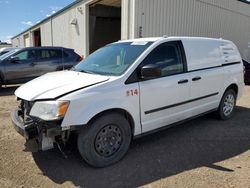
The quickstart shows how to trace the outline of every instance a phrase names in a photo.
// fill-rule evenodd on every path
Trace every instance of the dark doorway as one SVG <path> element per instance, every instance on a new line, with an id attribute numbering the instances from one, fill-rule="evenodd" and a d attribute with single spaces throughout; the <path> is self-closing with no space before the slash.
<path id="1" fill-rule="evenodd" d="M 97 1 L 99 2 L 91 5 L 90 4 L 89 15 L 89 35 L 90 53 L 91 53 L 107 44 L 117 41 L 121 39 L 121 0 L 114 1 L 113 0 L 111 5 L 110 1 L 104 0 L 102 1 Z"/>
<path id="2" fill-rule="evenodd" d="M 36 30 L 33 32 L 33 34 L 34 40 L 33 38 L 34 42 L 34 46 L 37 47 L 41 46 L 41 33 L 40 28 Z"/>

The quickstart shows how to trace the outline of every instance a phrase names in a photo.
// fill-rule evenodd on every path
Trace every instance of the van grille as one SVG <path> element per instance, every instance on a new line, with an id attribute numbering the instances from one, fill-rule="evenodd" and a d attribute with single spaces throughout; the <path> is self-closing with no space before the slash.
<path id="1" fill-rule="evenodd" d="M 19 110 L 20 108 L 23 118 L 23 120 L 26 121 L 30 119 L 29 116 L 29 114 L 34 103 L 35 102 L 26 101 L 28 100 L 19 99 L 20 101 Z"/>

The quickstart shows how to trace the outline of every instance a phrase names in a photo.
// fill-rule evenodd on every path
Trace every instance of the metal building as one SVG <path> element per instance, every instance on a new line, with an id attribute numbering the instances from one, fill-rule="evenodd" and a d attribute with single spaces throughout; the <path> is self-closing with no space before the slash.
<path id="1" fill-rule="evenodd" d="M 242 55 L 245 59 L 250 60 L 250 0 L 78 0 L 66 7 L 60 11 L 12 38 L 12 43 L 14 47 L 34 46 L 62 46 L 72 48 L 78 53 L 85 56 L 102 46 L 108 43 L 122 39 L 126 39 L 142 37 L 163 36 L 163 35 L 174 36 L 198 36 L 228 39 L 234 41 L 239 48 Z"/>

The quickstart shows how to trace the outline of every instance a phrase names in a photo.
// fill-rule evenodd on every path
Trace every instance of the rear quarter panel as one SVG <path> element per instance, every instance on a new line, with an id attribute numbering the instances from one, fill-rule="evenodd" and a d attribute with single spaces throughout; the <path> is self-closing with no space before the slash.
<path id="1" fill-rule="evenodd" d="M 225 77 L 224 87 L 225 89 L 229 87 L 232 84 L 236 84 L 238 87 L 238 93 L 237 97 L 238 99 L 242 96 L 244 87 L 244 83 L 243 64 L 241 56 L 237 47 L 233 42 L 229 41 L 223 41 L 223 42 L 220 47 L 222 55 L 222 59 L 224 67 Z"/>

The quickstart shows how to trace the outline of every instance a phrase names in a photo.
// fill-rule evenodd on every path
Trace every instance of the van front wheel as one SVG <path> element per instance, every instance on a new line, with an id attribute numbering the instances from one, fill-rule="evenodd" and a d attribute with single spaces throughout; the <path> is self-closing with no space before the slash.
<path id="1" fill-rule="evenodd" d="M 131 140 L 131 129 L 129 123 L 125 117 L 118 113 L 114 113 L 112 112 L 101 116 L 96 119 L 85 128 L 83 128 L 78 136 L 78 149 L 82 157 L 86 162 L 92 166 L 97 167 L 104 167 L 112 164 L 119 161 L 126 153 L 129 147 Z"/>
<path id="2" fill-rule="evenodd" d="M 231 118 L 233 114 L 235 108 L 236 102 L 236 94 L 234 90 L 230 89 L 226 91 L 223 96 L 221 100 L 219 108 L 217 112 L 218 117 L 222 120 L 226 120 Z"/>

